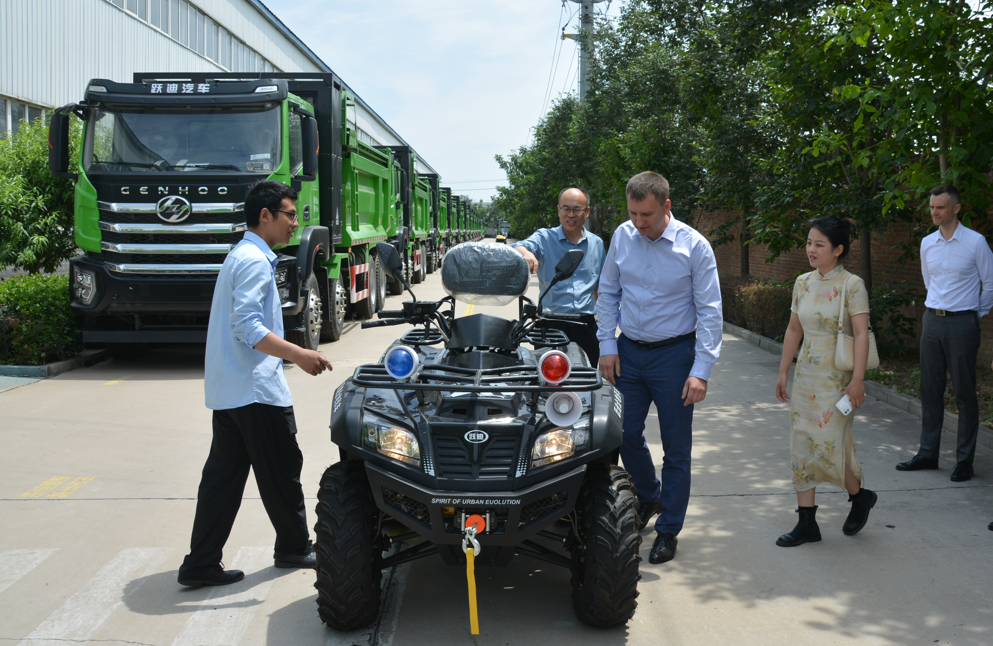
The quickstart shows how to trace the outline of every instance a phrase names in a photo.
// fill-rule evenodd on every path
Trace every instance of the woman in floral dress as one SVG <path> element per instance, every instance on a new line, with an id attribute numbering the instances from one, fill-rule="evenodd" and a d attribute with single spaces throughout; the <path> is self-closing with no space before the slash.
<path id="1" fill-rule="evenodd" d="M 853 412 L 846 416 L 834 405 L 845 395 L 850 396 L 852 408 L 857 409 L 865 400 L 863 380 L 868 356 L 868 298 L 862 279 L 849 273 L 839 263 L 849 252 L 851 222 L 832 217 L 822 217 L 809 222 L 806 250 L 813 271 L 799 277 L 794 285 L 792 312 L 785 338 L 776 395 L 781 402 L 790 401 L 792 482 L 797 493 L 799 521 L 793 531 L 778 538 L 777 545 L 789 547 L 822 540 L 816 520 L 815 487 L 825 482 L 847 489 L 852 507 L 842 530 L 847 535 L 853 535 L 862 529 L 877 498 L 876 493 L 864 488 L 864 477 L 856 455 L 852 432 Z M 839 298 L 843 298 L 847 309 L 846 332 L 854 335 L 854 371 L 839 370 L 835 364 L 838 319 L 840 310 Z M 788 371 L 799 348 L 791 398 L 787 391 Z"/>

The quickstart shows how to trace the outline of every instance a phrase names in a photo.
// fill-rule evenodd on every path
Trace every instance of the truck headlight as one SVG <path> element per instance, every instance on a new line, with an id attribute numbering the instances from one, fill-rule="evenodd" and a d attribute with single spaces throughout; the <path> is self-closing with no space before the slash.
<path id="1" fill-rule="evenodd" d="M 531 468 L 541 467 L 567 458 L 588 448 L 590 443 L 590 437 L 588 419 L 583 419 L 573 427 L 565 428 L 556 428 L 540 435 L 536 439 L 533 447 L 531 461 Z"/>
<path id="2" fill-rule="evenodd" d="M 96 278 L 95 273 L 74 267 L 73 295 L 77 301 L 85 305 L 91 304 L 95 297 L 96 293 Z"/>
<path id="3" fill-rule="evenodd" d="M 280 268 L 275 273 L 275 277 L 277 285 L 281 286 L 286 284 L 288 280 L 288 276 L 289 268 Z"/>
<path id="4" fill-rule="evenodd" d="M 371 448 L 375 448 L 378 452 L 388 457 L 411 465 L 420 468 L 421 462 L 418 440 L 414 434 L 408 430 L 394 426 L 382 424 L 371 421 L 363 424 L 363 442 Z"/>

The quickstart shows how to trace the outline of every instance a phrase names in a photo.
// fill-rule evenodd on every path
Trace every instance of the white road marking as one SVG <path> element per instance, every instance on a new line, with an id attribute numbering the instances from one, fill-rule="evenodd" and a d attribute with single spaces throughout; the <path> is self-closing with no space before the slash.
<path id="1" fill-rule="evenodd" d="M 123 600 L 138 589 L 142 583 L 133 584 L 135 580 L 151 574 L 171 550 L 156 548 L 129 548 L 121 551 L 77 592 L 71 596 L 27 637 L 21 642 L 21 646 L 64 646 L 67 641 L 85 642 L 110 616 Z"/>
<path id="2" fill-rule="evenodd" d="M 52 549 L 12 549 L 0 553 L 0 594 L 56 552 L 57 548 Z"/>
<path id="3" fill-rule="evenodd" d="M 395 634 L 409 570 L 411 563 L 405 563 L 395 568 L 391 580 L 384 589 L 381 599 L 381 611 L 378 620 L 368 627 L 364 629 L 348 632 L 337 631 L 330 629 L 331 633 L 324 646 L 391 646 Z"/>
<path id="4" fill-rule="evenodd" d="M 273 578 L 261 580 L 250 575 L 268 567 L 273 567 L 273 548 L 269 547 L 242 547 L 229 567 L 245 571 L 246 579 L 230 585 L 214 587 L 173 642 L 173 646 L 237 646 L 273 584 Z"/>

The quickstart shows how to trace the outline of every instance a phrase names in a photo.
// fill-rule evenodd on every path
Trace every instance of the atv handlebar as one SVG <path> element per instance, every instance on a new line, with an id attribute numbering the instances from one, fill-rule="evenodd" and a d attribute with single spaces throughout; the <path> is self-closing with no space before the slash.
<path id="1" fill-rule="evenodd" d="M 404 318 L 404 310 L 382 310 L 377 313 L 377 317 L 380 319 Z"/>
<path id="2" fill-rule="evenodd" d="M 361 329 L 371 328 L 374 327 L 391 326 L 403 324 L 408 322 L 401 318 L 394 318 L 392 319 L 387 319 L 375 321 L 365 321 L 361 323 Z"/>

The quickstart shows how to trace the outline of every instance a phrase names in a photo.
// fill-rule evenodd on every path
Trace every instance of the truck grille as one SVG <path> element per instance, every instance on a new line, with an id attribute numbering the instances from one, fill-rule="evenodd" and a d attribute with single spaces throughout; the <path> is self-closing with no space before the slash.
<path id="1" fill-rule="evenodd" d="M 484 446 L 472 445 L 464 441 L 461 435 L 437 434 L 433 436 L 436 471 L 440 477 L 470 479 L 513 478 L 518 451 L 519 438 L 515 435 L 494 435 Z"/>
<path id="2" fill-rule="evenodd" d="M 136 276 L 169 273 L 216 274 L 230 249 L 242 239 L 245 230 L 243 203 L 192 203 L 193 213 L 185 220 L 176 224 L 167 223 L 155 215 L 155 203 L 115 203 L 99 202 L 102 255 L 111 271 Z"/>

